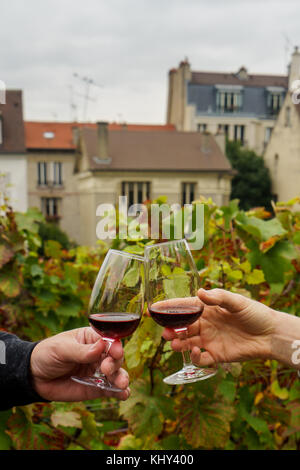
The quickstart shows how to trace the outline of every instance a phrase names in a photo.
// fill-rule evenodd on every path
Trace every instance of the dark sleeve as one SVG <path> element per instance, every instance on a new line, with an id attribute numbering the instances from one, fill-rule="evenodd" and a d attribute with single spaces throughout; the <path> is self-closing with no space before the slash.
<path id="1" fill-rule="evenodd" d="M 40 401 L 46 401 L 37 394 L 34 390 L 31 383 L 30 368 L 30 360 L 32 352 L 37 343 L 33 343 L 19 339 L 18 337 L 12 334 L 4 332 L 0 332 L 0 410 L 5 410 L 18 405 L 24 405 Z"/>

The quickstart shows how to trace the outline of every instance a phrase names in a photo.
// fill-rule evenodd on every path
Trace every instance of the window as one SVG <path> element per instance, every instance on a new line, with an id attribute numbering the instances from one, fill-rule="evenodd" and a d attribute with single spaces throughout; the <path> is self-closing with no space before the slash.
<path id="1" fill-rule="evenodd" d="M 229 135 L 229 125 L 227 124 L 219 124 L 218 127 L 218 132 L 224 132 L 225 135 L 228 139 Z"/>
<path id="2" fill-rule="evenodd" d="M 245 125 L 235 125 L 234 128 L 234 140 L 236 141 L 240 141 L 243 145 L 244 143 Z"/>
<path id="3" fill-rule="evenodd" d="M 38 162 L 38 185 L 47 185 L 47 163 L 45 162 Z"/>
<path id="4" fill-rule="evenodd" d="M 150 182 L 122 182 L 122 186 L 121 190 L 122 192 L 122 196 L 127 196 L 128 207 L 134 204 L 141 204 L 145 201 L 149 199 L 150 199 Z"/>
<path id="5" fill-rule="evenodd" d="M 185 182 L 183 183 L 182 184 L 182 206 L 185 204 L 191 204 L 195 199 L 195 195 L 196 183 L 193 183 Z"/>
<path id="6" fill-rule="evenodd" d="M 43 137 L 46 139 L 54 139 L 55 135 L 54 132 L 50 131 L 46 131 L 43 133 Z"/>
<path id="7" fill-rule="evenodd" d="M 59 209 L 60 202 L 60 198 L 50 198 L 44 197 L 46 198 L 42 198 L 42 212 L 48 221 L 49 220 L 57 220 L 60 218 Z"/>
<path id="8" fill-rule="evenodd" d="M 198 132 L 205 132 L 207 129 L 207 124 L 198 124 L 197 127 Z"/>
<path id="9" fill-rule="evenodd" d="M 53 165 L 53 184 L 57 186 L 61 186 L 62 184 L 62 163 L 60 162 L 54 162 Z"/>
<path id="10" fill-rule="evenodd" d="M 282 101 L 282 94 L 277 92 L 278 93 L 271 93 L 271 91 L 268 95 L 268 109 L 270 114 L 274 115 L 278 114 L 279 111 L 281 107 Z"/>
<path id="11" fill-rule="evenodd" d="M 241 110 L 242 108 L 242 95 L 240 92 L 226 91 L 221 91 L 221 90 L 217 92 L 217 110 L 221 112 L 236 112 Z"/>
<path id="12" fill-rule="evenodd" d="M 265 129 L 265 141 L 264 139 L 265 144 L 269 142 L 272 132 L 273 128 L 272 127 L 268 127 L 266 128 Z"/>

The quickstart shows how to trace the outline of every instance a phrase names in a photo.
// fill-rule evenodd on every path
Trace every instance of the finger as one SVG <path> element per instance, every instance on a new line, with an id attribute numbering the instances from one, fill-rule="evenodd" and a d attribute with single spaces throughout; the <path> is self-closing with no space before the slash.
<path id="1" fill-rule="evenodd" d="M 109 350 L 109 356 L 116 360 L 120 360 L 123 358 L 124 354 L 124 353 L 121 341 L 117 340 L 115 340 L 111 346 Z"/>
<path id="2" fill-rule="evenodd" d="M 100 366 L 101 370 L 101 372 L 105 374 L 106 375 L 111 375 L 115 373 L 115 372 L 119 370 L 123 362 L 123 358 L 119 360 L 114 360 L 112 357 L 108 356 L 102 361 Z"/>
<path id="3" fill-rule="evenodd" d="M 197 296 L 193 297 L 190 297 L 176 298 L 155 302 L 155 308 L 175 308 L 179 306 L 182 307 L 198 307 L 203 308 L 203 304 Z"/>
<path id="4" fill-rule="evenodd" d="M 118 371 L 111 375 L 107 376 L 108 380 L 112 383 L 119 388 L 124 389 L 125 389 L 128 387 L 129 383 L 129 376 L 127 372 L 123 369 L 119 369 Z"/>
<path id="5" fill-rule="evenodd" d="M 191 359 L 194 364 L 200 366 L 211 366 L 215 364 L 214 358 L 211 355 L 208 351 L 202 352 L 201 351 L 199 347 L 195 346 L 194 346 L 191 351 Z"/>
<path id="6" fill-rule="evenodd" d="M 175 338 L 171 343 L 171 346 L 174 351 L 178 352 L 182 351 L 191 350 L 194 346 L 201 347 L 202 347 L 202 342 L 200 337 L 199 336 L 195 336 L 187 339 L 181 340 L 179 338 Z"/>
<path id="7" fill-rule="evenodd" d="M 245 297 L 239 294 L 237 294 L 221 289 L 215 288 L 217 289 L 208 290 L 200 289 L 197 294 L 200 300 L 202 300 L 205 304 L 210 305 L 217 305 L 226 309 L 233 313 L 240 311 L 248 306 L 249 300 Z"/>
<path id="8" fill-rule="evenodd" d="M 163 331 L 162 335 L 165 340 L 168 341 L 172 340 L 173 339 L 177 337 L 175 336 L 177 336 L 175 331 L 174 330 L 169 328 L 165 328 Z"/>
<path id="9" fill-rule="evenodd" d="M 107 344 L 102 339 L 98 339 L 94 344 L 83 344 L 79 343 L 75 338 L 71 337 L 61 342 L 58 334 L 57 336 L 57 341 L 54 343 L 53 348 L 55 354 L 61 362 L 83 364 L 87 364 L 96 362 L 104 351 Z"/>

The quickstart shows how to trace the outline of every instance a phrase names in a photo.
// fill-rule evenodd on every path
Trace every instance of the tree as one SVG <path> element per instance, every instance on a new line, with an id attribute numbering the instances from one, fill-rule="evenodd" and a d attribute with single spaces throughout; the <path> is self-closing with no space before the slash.
<path id="1" fill-rule="evenodd" d="M 271 179 L 269 174 L 269 170 L 265 167 L 263 158 L 259 156 L 253 151 L 242 147 L 240 142 L 227 141 L 226 146 L 226 154 L 234 170 L 236 170 L 236 174 L 232 181 L 231 199 L 240 199 L 240 208 L 247 210 L 254 207 L 263 206 L 270 209 L 270 202 L 272 198 L 271 187 Z"/>

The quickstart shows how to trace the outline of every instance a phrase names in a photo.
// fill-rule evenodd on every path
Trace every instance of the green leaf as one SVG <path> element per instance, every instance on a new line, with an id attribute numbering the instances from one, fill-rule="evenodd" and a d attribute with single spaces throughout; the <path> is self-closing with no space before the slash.
<path id="1" fill-rule="evenodd" d="M 15 278 L 13 274 L 9 272 L 8 273 L 2 272 L 4 273 L 0 273 L 0 291 L 6 296 L 12 298 L 17 296 L 20 294 L 21 288 L 19 283 Z"/>
<path id="2" fill-rule="evenodd" d="M 234 401 L 236 393 L 236 382 L 231 378 L 227 376 L 224 380 L 220 383 L 219 388 L 220 393 L 231 403 Z"/>
<path id="3" fill-rule="evenodd" d="M 240 228 L 245 231 L 252 235 L 256 238 L 261 241 L 265 241 L 275 236 L 283 236 L 287 234 L 287 232 L 282 226 L 278 219 L 274 218 L 266 221 L 255 217 L 247 217 L 245 213 L 240 212 L 236 217 L 236 221 Z"/>
<path id="4" fill-rule="evenodd" d="M 142 368 L 147 359 L 153 355 L 161 340 L 162 327 L 157 324 L 148 316 L 144 316 L 138 328 L 134 333 L 126 344 L 124 349 L 126 364 L 129 369 Z"/>
<path id="5" fill-rule="evenodd" d="M 9 436 L 6 431 L 7 424 L 6 423 L 12 412 L 9 409 L 8 411 L 4 411 L 0 412 L 0 450 L 10 450 L 12 447 L 12 442 Z"/>
<path id="6" fill-rule="evenodd" d="M 293 241 L 296 245 L 300 245 L 300 231 L 296 232 L 293 236 Z"/>
<path id="7" fill-rule="evenodd" d="M 38 276 L 42 276 L 43 275 L 43 271 L 42 267 L 37 264 L 33 264 L 32 266 L 31 264 L 30 271 L 32 276 L 34 277 Z"/>
<path id="8" fill-rule="evenodd" d="M 0 268 L 1 268 L 12 259 L 14 255 L 14 251 L 10 248 L 7 246 L 2 244 L 1 246 L 0 244 Z"/>
<path id="9" fill-rule="evenodd" d="M 289 390 L 288 392 L 287 388 L 281 388 L 278 382 L 278 380 L 274 380 L 271 385 L 271 391 L 273 395 L 274 395 L 282 400 L 284 400 L 288 398 L 289 396 Z"/>
<path id="10" fill-rule="evenodd" d="M 240 270 L 230 270 L 227 276 L 230 281 L 238 281 L 242 279 L 243 277 L 243 272 Z"/>
<path id="11" fill-rule="evenodd" d="M 58 316 L 69 317 L 76 317 L 79 313 L 82 307 L 82 302 L 78 299 L 79 300 L 72 299 L 74 300 L 66 300 L 56 309 L 56 313 Z"/>
<path id="12" fill-rule="evenodd" d="M 172 278 L 166 279 L 163 280 L 163 284 L 164 290 L 168 298 L 177 298 L 188 297 L 190 294 L 190 280 L 188 275 L 183 273 L 179 274 L 175 273 L 177 274 L 172 274 Z"/>
<path id="13" fill-rule="evenodd" d="M 57 241 L 53 240 L 46 240 L 44 244 L 44 251 L 46 256 L 50 258 L 59 259 L 61 258 L 62 254 L 62 248 L 61 244 Z"/>
<path id="14" fill-rule="evenodd" d="M 124 284 L 128 287 L 135 287 L 139 281 L 140 275 L 139 269 L 136 267 L 131 267 L 126 273 L 123 279 Z"/>
<path id="15" fill-rule="evenodd" d="M 251 273 L 247 274 L 246 278 L 246 282 L 251 285 L 254 285 L 259 284 L 266 281 L 265 280 L 265 279 L 263 271 L 258 269 L 254 269 Z"/>
<path id="16" fill-rule="evenodd" d="M 30 415 L 26 411 L 26 407 L 21 408 L 17 408 L 16 412 L 12 414 L 8 421 L 8 433 L 14 445 L 17 450 L 44 450 L 48 449 L 57 450 L 64 448 L 64 440 L 59 430 L 49 428 L 45 423 L 36 424 L 31 421 Z"/>
<path id="17" fill-rule="evenodd" d="M 144 437 L 148 435 L 150 430 L 152 438 L 159 435 L 162 430 L 167 411 L 169 408 L 169 413 L 172 413 L 172 403 L 164 397 L 160 396 L 154 396 L 150 394 L 150 388 L 146 381 L 142 379 L 138 379 L 131 386 L 132 393 L 128 399 L 120 404 L 120 413 L 128 422 L 130 428 L 136 437 Z"/>
<path id="18" fill-rule="evenodd" d="M 19 230 L 25 230 L 34 234 L 37 234 L 38 232 L 39 227 L 38 222 L 42 222 L 44 219 L 43 215 L 37 210 L 39 209 L 31 208 L 25 213 L 15 213 L 15 217 L 17 225 Z"/>
<path id="19" fill-rule="evenodd" d="M 200 408 L 196 403 L 185 401 L 180 405 L 181 411 L 179 421 L 179 425 L 187 442 L 194 448 L 202 447 L 208 449 L 219 448 L 223 448 L 228 440 L 230 432 L 230 422 L 234 416 L 234 409 L 232 405 L 216 401 L 212 402 L 208 400 L 202 403 Z"/>

